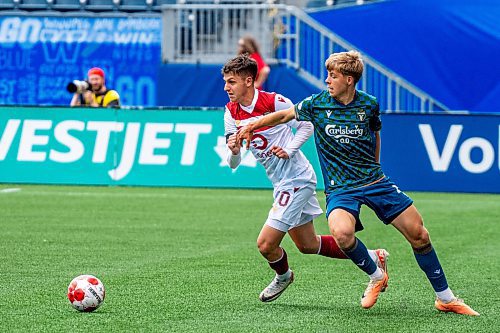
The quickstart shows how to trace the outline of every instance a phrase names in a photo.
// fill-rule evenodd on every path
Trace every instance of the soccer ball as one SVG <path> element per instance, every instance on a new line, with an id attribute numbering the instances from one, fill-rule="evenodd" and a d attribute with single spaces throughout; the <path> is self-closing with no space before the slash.
<path id="1" fill-rule="evenodd" d="M 72 306 L 79 311 L 86 312 L 91 312 L 97 309 L 102 303 L 105 297 L 105 289 L 103 284 L 97 277 L 90 275 L 81 275 L 74 278 L 68 286 L 68 298 Z"/>

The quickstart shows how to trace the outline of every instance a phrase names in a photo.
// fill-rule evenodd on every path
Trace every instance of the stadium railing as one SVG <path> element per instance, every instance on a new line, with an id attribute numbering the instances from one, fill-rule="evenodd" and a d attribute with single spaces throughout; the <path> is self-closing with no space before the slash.
<path id="1" fill-rule="evenodd" d="M 355 47 L 317 22 L 303 11 L 294 6 L 259 4 L 237 4 L 225 5 L 203 4 L 190 4 L 182 5 L 162 5 L 163 26 L 162 39 L 162 60 L 166 63 L 223 63 L 235 55 L 238 38 L 249 33 L 260 42 L 262 54 L 271 63 L 283 63 L 295 69 L 304 79 L 323 90 L 326 72 L 324 68 L 324 61 L 331 53 L 355 49 Z M 369 56 L 364 54 L 365 72 L 357 87 L 378 97 L 381 109 L 391 112 L 418 110 L 422 112 L 439 112 L 448 111 L 447 107 L 423 91 L 394 73 Z"/>

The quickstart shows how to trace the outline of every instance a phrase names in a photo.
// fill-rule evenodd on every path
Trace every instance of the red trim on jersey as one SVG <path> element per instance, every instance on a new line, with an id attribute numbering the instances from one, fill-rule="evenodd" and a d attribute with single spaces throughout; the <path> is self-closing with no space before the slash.
<path id="1" fill-rule="evenodd" d="M 232 118 L 236 121 L 238 129 L 243 127 L 238 125 L 239 121 L 248 119 L 253 118 L 259 116 L 263 116 L 270 113 L 275 112 L 275 105 L 276 93 L 271 93 L 257 90 L 258 95 L 256 103 L 251 113 L 243 110 L 238 102 L 229 102 L 225 105 L 230 112 Z M 267 126 L 254 131 L 256 132 L 260 132 L 268 129 L 274 126 Z"/>

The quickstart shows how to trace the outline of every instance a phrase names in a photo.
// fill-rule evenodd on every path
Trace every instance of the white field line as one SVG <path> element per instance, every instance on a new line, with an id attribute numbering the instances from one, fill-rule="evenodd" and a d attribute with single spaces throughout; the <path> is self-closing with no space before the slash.
<path id="1" fill-rule="evenodd" d="M 210 192 L 199 191 L 195 193 L 192 192 L 188 194 L 179 192 L 174 190 L 169 193 L 148 193 L 126 192 L 101 192 L 67 191 L 45 191 L 25 189 L 22 194 L 24 196 L 54 196 L 87 197 L 106 197 L 140 198 L 191 198 L 189 199 L 198 198 L 214 198 L 214 194 L 211 190 Z M 270 196 L 259 194 L 253 194 L 252 191 L 243 195 L 228 194 L 220 196 L 221 200 L 229 195 L 233 199 L 243 200 L 256 199 L 272 199 L 272 194 Z"/>
<path id="2" fill-rule="evenodd" d="M 0 190 L 0 193 L 13 193 L 21 191 L 21 188 L 8 188 Z"/>

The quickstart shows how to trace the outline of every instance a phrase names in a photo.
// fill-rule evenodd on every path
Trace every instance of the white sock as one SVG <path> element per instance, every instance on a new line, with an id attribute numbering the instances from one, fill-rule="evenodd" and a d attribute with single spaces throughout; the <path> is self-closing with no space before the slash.
<path id="1" fill-rule="evenodd" d="M 378 281 L 383 279 L 384 275 L 382 270 L 378 267 L 377 267 L 376 271 L 373 273 L 369 275 L 371 280 Z"/>
<path id="2" fill-rule="evenodd" d="M 453 293 L 450 288 L 448 288 L 443 291 L 439 292 L 436 292 L 437 297 L 442 301 L 445 303 L 448 303 L 454 300 L 455 298 L 454 294 Z"/>
<path id="3" fill-rule="evenodd" d="M 378 257 L 375 251 L 376 250 L 368 250 L 368 253 L 372 260 L 376 263 L 377 263 Z"/>
<path id="4" fill-rule="evenodd" d="M 278 278 L 280 281 L 284 281 L 290 279 L 291 275 L 291 271 L 289 268 L 288 271 L 286 273 L 279 275 L 280 274 L 276 274 Z"/>

